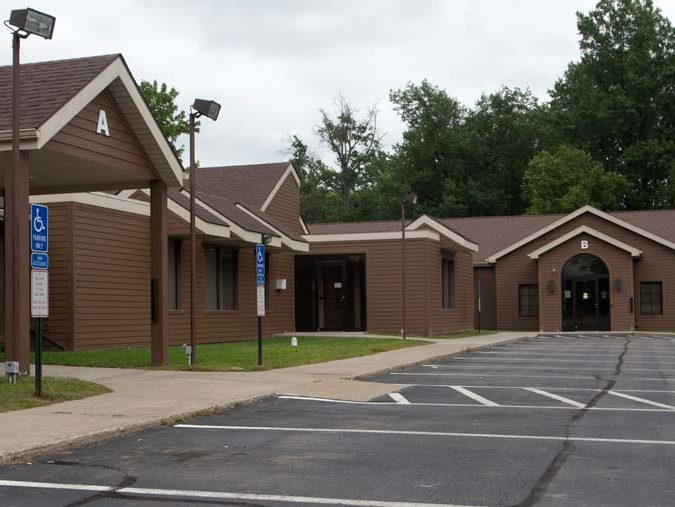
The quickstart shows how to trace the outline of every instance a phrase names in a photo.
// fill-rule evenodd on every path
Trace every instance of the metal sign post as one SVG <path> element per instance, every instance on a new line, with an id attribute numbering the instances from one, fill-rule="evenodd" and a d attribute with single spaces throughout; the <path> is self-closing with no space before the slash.
<path id="1" fill-rule="evenodd" d="M 265 246 L 262 244 L 256 244 L 256 278 L 257 300 L 258 348 L 258 364 L 260 367 L 263 363 L 262 334 L 263 329 L 262 327 L 263 323 L 262 320 L 265 314 L 265 279 L 266 275 L 265 254 Z"/>
<path id="2" fill-rule="evenodd" d="M 480 335 L 481 329 L 481 296 L 482 298 L 481 289 L 481 280 L 477 280 L 476 282 L 477 286 L 477 330 L 479 335 Z"/>
<path id="3" fill-rule="evenodd" d="M 43 319 L 49 317 L 49 279 L 48 268 L 49 264 L 48 253 L 48 207 L 43 205 L 31 204 L 31 315 L 35 320 L 35 396 L 39 398 L 42 396 L 42 377 Z"/>

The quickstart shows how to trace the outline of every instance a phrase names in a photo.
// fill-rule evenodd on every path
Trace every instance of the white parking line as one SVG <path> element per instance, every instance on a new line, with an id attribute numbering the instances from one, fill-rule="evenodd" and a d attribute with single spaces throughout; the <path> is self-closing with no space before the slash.
<path id="1" fill-rule="evenodd" d="M 657 402 L 643 398 L 638 397 L 619 392 L 610 390 L 608 393 L 613 395 L 619 397 L 638 402 L 658 407 L 663 408 L 672 409 L 670 410 L 675 410 L 675 406 Z"/>
<path id="2" fill-rule="evenodd" d="M 327 505 L 341 505 L 365 507 L 469 507 L 451 504 L 365 500 L 329 498 L 282 495 L 256 494 L 213 491 L 185 490 L 129 487 L 118 488 L 111 486 L 24 481 L 6 480 L 0 480 L 0 487 L 79 491 L 90 491 L 154 497 L 202 498 L 224 500 L 238 500 L 276 502 Z"/>
<path id="3" fill-rule="evenodd" d="M 503 405 L 497 404 L 489 405 L 466 403 L 441 403 L 419 402 L 410 402 L 407 404 L 401 404 L 393 402 L 355 401 L 308 397 L 304 396 L 281 395 L 277 398 L 295 400 L 342 404 L 359 405 L 377 407 L 439 407 L 488 409 L 497 408 L 501 409 L 554 410 L 578 410 L 579 407 L 555 405 L 556 406 L 540 405 Z M 604 412 L 656 412 L 675 413 L 672 409 L 648 408 L 600 407 L 589 407 L 585 410 Z"/>
<path id="4" fill-rule="evenodd" d="M 528 386 L 510 386 L 476 385 L 463 385 L 462 387 L 473 389 L 528 389 Z M 562 387 L 550 387 L 546 386 L 538 388 L 551 391 L 585 391 L 600 392 L 602 389 L 592 388 Z M 613 392 L 622 392 L 627 393 L 631 392 L 640 393 L 662 393 L 675 394 L 675 390 L 655 390 L 633 389 L 620 389 Z M 412 384 L 406 384 L 407 387 L 432 387 L 445 388 L 453 386 L 449 384 L 420 384 L 414 383 Z"/>
<path id="5" fill-rule="evenodd" d="M 459 373 L 426 373 L 422 372 L 418 373 L 400 372 L 390 372 L 389 375 L 414 376 L 450 376 L 473 377 L 489 377 L 512 378 L 535 378 L 558 379 L 576 379 L 587 380 L 591 379 L 598 380 L 597 378 L 591 375 L 583 376 L 544 375 L 506 375 L 497 373 L 493 374 L 479 372 Z M 629 380 L 663 381 L 669 383 L 675 380 L 675 378 L 652 378 L 634 377 Z"/>
<path id="6" fill-rule="evenodd" d="M 388 393 L 389 397 L 394 400 L 397 404 L 410 404 L 410 403 L 404 396 L 399 393 L 393 392 L 395 393 Z"/>
<path id="7" fill-rule="evenodd" d="M 582 358 L 574 359 L 547 359 L 538 357 L 536 358 L 510 358 L 482 357 L 460 356 L 456 356 L 451 359 L 454 361 L 474 361 L 487 362 L 497 364 L 506 362 L 539 363 L 593 363 L 606 364 L 614 366 L 617 363 L 616 358 L 612 358 L 603 360 L 595 360 Z M 665 364 L 656 358 L 649 361 L 637 361 L 627 357 L 624 361 L 630 361 L 631 364 L 650 364 L 658 362 L 655 368 L 665 366 L 675 366 L 675 362 Z"/>
<path id="8" fill-rule="evenodd" d="M 556 400 L 574 407 L 579 408 L 584 408 L 585 404 L 580 403 L 565 397 L 536 388 L 526 388 L 526 390 L 549 398 Z"/>
<path id="9" fill-rule="evenodd" d="M 571 367 L 541 366 L 522 366 L 501 366 L 493 367 L 490 371 L 499 370 L 520 370 L 518 371 L 543 370 L 572 371 L 593 371 L 593 368 L 602 369 L 598 367 L 579 368 Z M 440 364 L 438 365 L 422 365 L 423 367 L 446 368 L 477 369 L 484 369 L 489 367 L 485 365 L 474 365 L 464 364 L 460 365 Z M 663 370 L 656 368 L 623 368 L 621 373 L 646 372 L 654 373 L 657 369 L 663 373 L 675 373 L 675 370 Z M 613 365 L 604 369 L 611 371 L 615 370 Z"/>
<path id="10" fill-rule="evenodd" d="M 450 388 L 486 406 L 498 406 L 500 405 L 479 395 L 461 386 L 451 385 Z"/>
<path id="11" fill-rule="evenodd" d="M 287 427 L 261 426 L 200 425 L 178 424 L 174 428 L 206 430 L 258 431 L 296 432 L 301 433 L 336 433 L 390 435 L 423 436 L 451 437 L 456 438 L 510 439 L 517 440 L 562 441 L 571 441 L 605 443 L 642 444 L 649 445 L 675 445 L 675 441 L 665 440 L 629 439 L 582 437 L 504 434 L 448 432 L 401 430 L 381 430 L 369 429 L 335 428 Z"/>
<path id="12" fill-rule="evenodd" d="M 506 356 L 513 356 L 517 357 L 524 356 L 534 356 L 557 357 L 564 358 L 562 357 L 584 358 L 589 357 L 588 354 L 580 353 L 557 353 L 553 354 L 546 352 L 520 352 L 502 351 L 486 350 L 484 351 L 476 351 L 477 354 L 487 354 L 496 355 L 501 357 Z M 657 360 L 664 358 L 670 359 L 675 358 L 675 355 L 654 354 L 650 355 L 635 354 L 630 352 L 625 356 L 627 359 L 650 358 Z M 611 358 L 615 357 L 608 354 L 607 357 Z"/>

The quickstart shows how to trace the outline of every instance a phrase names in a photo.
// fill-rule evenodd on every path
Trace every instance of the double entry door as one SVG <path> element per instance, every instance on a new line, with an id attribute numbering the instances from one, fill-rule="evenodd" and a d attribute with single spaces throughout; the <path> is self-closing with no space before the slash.
<path id="1" fill-rule="evenodd" d="M 563 331 L 589 331 L 596 330 L 601 331 L 610 330 L 611 326 L 610 317 L 610 293 L 608 276 L 598 278 L 588 278 L 568 279 L 564 280 L 563 301 Z"/>

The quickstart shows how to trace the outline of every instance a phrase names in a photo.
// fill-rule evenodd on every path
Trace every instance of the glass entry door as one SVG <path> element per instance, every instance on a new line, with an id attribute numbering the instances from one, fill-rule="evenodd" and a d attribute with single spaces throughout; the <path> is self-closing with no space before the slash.
<path id="1" fill-rule="evenodd" d="M 570 259 L 563 270 L 562 319 L 562 330 L 567 331 L 586 331 L 597 330 L 602 331 L 611 329 L 609 272 L 603 262 L 596 257 L 588 254 L 582 254 Z"/>

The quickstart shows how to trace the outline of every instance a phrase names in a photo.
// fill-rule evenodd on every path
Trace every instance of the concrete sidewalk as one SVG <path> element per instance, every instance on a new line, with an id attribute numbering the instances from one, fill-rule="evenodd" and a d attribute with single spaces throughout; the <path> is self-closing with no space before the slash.
<path id="1" fill-rule="evenodd" d="M 296 394 L 354 400 L 367 400 L 399 389 L 405 386 L 358 381 L 353 378 L 429 361 L 435 358 L 522 339 L 537 333 L 506 333 L 448 340 L 433 340 L 429 345 L 390 351 L 368 356 L 267 371 L 234 373 L 167 371 L 55 366 L 44 366 L 45 376 L 74 377 L 99 383 L 109 387 L 114 392 L 90 398 L 19 411 L 0 413 L 0 464 L 37 454 L 57 451 L 157 425 L 168 419 L 190 416 L 201 411 L 207 411 L 278 394 Z"/>

